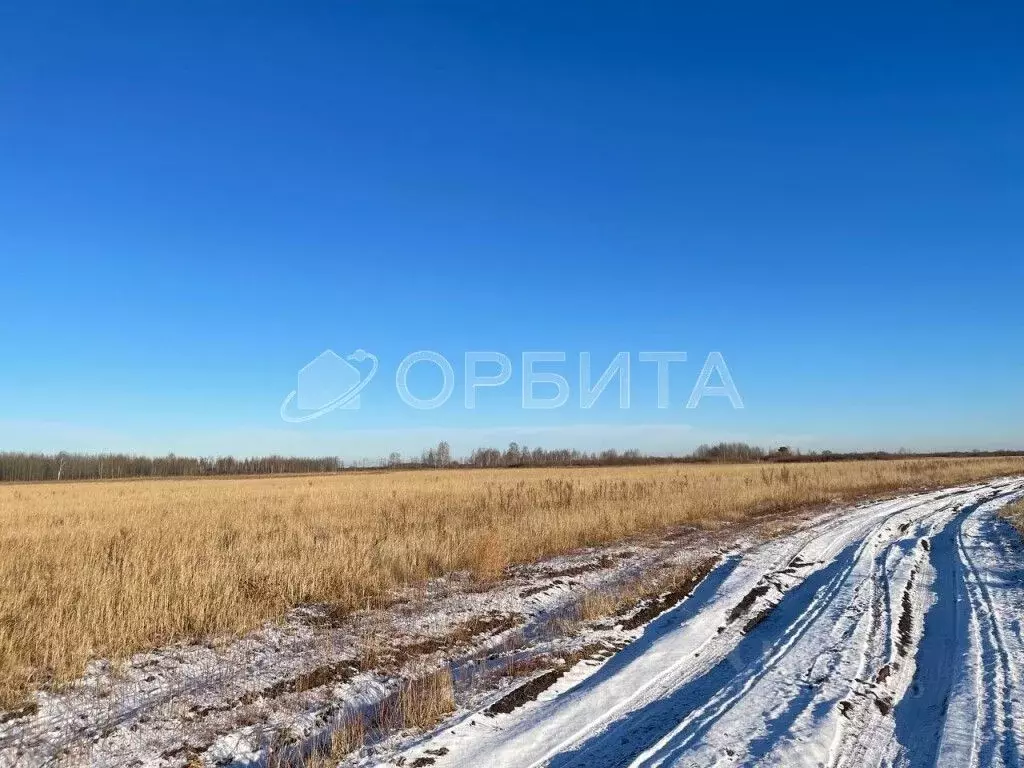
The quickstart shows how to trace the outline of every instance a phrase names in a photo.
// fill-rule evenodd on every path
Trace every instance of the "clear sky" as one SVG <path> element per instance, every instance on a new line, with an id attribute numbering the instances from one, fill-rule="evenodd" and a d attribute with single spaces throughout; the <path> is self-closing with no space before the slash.
<path id="1" fill-rule="evenodd" d="M 409 452 L 447 436 L 457 453 L 486 442 L 684 452 L 699 442 L 730 438 L 816 449 L 1024 447 L 1021 278 L 1024 274 L 1024 10 L 1019 3 L 950 3 L 416 2 L 336 0 L 304 3 L 7 3 L 0 19 L 0 449 L 379 455 L 392 448 Z M 380 369 L 358 402 L 303 424 L 285 423 L 278 412 L 303 366 L 327 348 L 346 355 L 359 347 L 378 356 Z M 452 359 L 458 380 L 452 400 L 434 411 L 411 410 L 395 394 L 395 369 L 406 353 L 432 349 Z M 520 408 L 523 350 L 561 350 L 574 397 L 559 410 Z M 614 384 L 591 410 L 577 406 L 579 352 L 592 352 L 596 374 L 621 350 L 633 357 L 631 408 L 619 409 Z M 462 354 L 470 349 L 503 351 L 514 363 L 509 384 L 480 391 L 475 411 L 463 408 Z M 722 352 L 745 407 L 711 396 L 693 410 L 683 406 L 711 351 Z M 636 363 L 643 350 L 685 350 L 690 361 L 672 367 L 671 408 L 656 408 L 654 365 Z M 436 372 L 421 364 L 412 380 L 424 398 L 437 391 Z"/>

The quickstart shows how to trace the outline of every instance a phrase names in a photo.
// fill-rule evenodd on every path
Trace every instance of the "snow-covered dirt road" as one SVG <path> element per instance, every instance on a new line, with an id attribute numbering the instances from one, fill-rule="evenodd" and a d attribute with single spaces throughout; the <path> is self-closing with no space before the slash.
<path id="1" fill-rule="evenodd" d="M 649 624 L 640 637 L 608 660 L 579 663 L 543 691 L 535 684 L 525 702 L 510 712 L 466 712 L 381 763 L 466 768 L 494 767 L 607 768 L 614 766 L 938 766 L 1015 768 L 1024 762 L 1024 556 L 1017 532 L 995 514 L 1001 506 L 1024 494 L 1024 481 L 1006 480 L 857 506 L 806 530 L 724 558 L 690 596 Z"/>

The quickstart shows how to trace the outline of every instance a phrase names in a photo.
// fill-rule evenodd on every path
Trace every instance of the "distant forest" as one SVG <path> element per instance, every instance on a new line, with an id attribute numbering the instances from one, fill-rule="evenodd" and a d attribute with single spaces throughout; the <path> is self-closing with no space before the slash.
<path id="1" fill-rule="evenodd" d="M 785 446 L 767 449 L 738 442 L 702 445 L 686 456 L 659 456 L 644 454 L 637 450 L 589 452 L 567 449 L 528 448 L 513 442 L 506 449 L 478 448 L 462 459 L 453 457 L 449 444 L 443 441 L 414 457 L 404 457 L 396 452 L 379 460 L 348 463 L 336 456 L 311 458 L 276 456 L 241 458 L 176 456 L 150 457 L 125 454 L 109 454 L 0 452 L 0 482 L 114 479 L 161 477 L 250 476 L 373 470 L 378 469 L 551 467 L 628 465 L 680 463 L 802 462 L 908 458 L 912 456 L 929 457 L 1003 456 L 1021 455 L 1024 451 L 912 453 L 864 452 L 859 453 L 803 452 Z"/>
<path id="2" fill-rule="evenodd" d="M 273 456 L 239 459 L 228 457 L 205 458 L 170 455 L 162 457 L 148 457 L 123 454 L 90 454 L 68 453 L 51 454 L 2 452 L 0 456 L 0 481 L 82 480 L 87 479 L 112 479 L 146 477 L 188 477 L 333 472 L 340 468 L 338 457 L 300 458 Z"/>

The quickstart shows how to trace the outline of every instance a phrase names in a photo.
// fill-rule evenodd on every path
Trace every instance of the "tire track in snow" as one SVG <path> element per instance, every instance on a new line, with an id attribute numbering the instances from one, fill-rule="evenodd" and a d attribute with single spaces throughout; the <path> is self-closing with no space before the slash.
<path id="1" fill-rule="evenodd" d="M 757 621 L 752 629 L 748 621 L 735 633 L 716 665 L 704 675 L 629 717 L 640 722 L 629 726 L 635 730 L 650 730 L 644 721 L 666 720 L 677 725 L 646 753 L 642 747 L 609 749 L 617 755 L 609 765 L 625 765 L 629 757 L 635 757 L 634 765 L 644 765 L 646 759 L 665 760 L 661 753 L 678 751 L 693 740 L 686 734 L 692 731 L 705 732 L 758 682 L 772 672 L 793 646 L 832 603 L 842 583 L 856 565 L 870 538 L 893 515 L 916 507 L 920 501 L 890 508 L 891 504 L 881 505 L 884 513 L 871 515 L 864 519 L 840 519 L 803 543 L 796 551 L 776 560 L 774 564 L 727 614 L 727 620 L 737 619 L 753 611 Z M 778 601 L 758 607 L 760 588 L 766 585 L 778 587 L 778 576 L 797 560 L 806 565 L 823 566 L 811 572 L 783 591 Z M 552 768 L 567 768 L 579 765 L 606 765 L 596 760 L 593 752 L 602 748 L 583 745 L 574 753 L 559 755 L 549 763 Z M 609 740 L 634 741 L 621 727 L 614 731 Z M 826 556 L 837 546 L 837 542 L 849 544 L 829 561 Z M 758 595 L 754 603 L 744 606 L 752 594 Z M 683 739 L 682 745 L 672 743 L 677 736 Z M 790 620 L 779 621 L 780 615 L 790 616 Z M 805 591 L 811 596 L 805 601 L 802 596 Z"/>
<path id="2" fill-rule="evenodd" d="M 952 502 L 920 517 L 900 524 L 894 537 L 876 557 L 874 570 L 870 581 L 878 593 L 877 585 L 881 585 L 880 594 L 871 606 L 871 622 L 876 629 L 860 644 L 861 663 L 840 704 L 843 718 L 838 721 L 825 764 L 833 768 L 871 764 L 870 751 L 891 738 L 887 718 L 895 701 L 910 679 L 903 660 L 913 639 L 914 585 L 924 550 L 921 546 L 956 507 Z M 893 580 L 904 586 L 896 591 L 899 596 L 898 612 L 894 610 Z"/>
<path id="3" fill-rule="evenodd" d="M 897 510 L 875 525 L 861 539 L 853 562 L 826 596 L 824 605 L 817 612 L 813 599 L 806 611 L 814 614 L 794 645 L 806 634 L 811 643 L 818 643 L 810 654 L 803 648 L 803 655 L 814 659 L 806 673 L 807 683 L 802 692 L 793 698 L 785 717 L 775 717 L 791 729 L 825 710 L 838 708 L 842 703 L 838 694 L 827 697 L 821 695 L 815 684 L 836 679 L 856 679 L 867 665 L 871 646 L 876 643 L 878 627 L 871 614 L 875 607 L 877 547 L 883 544 L 889 549 L 892 537 L 904 533 L 909 525 L 894 530 L 890 524 L 900 513 L 910 510 L 920 512 L 918 504 Z M 790 735 L 786 732 L 752 740 L 745 751 L 747 757 L 760 763 Z M 666 755 L 653 750 L 654 764 L 670 764 L 706 732 L 694 734 L 674 751 Z M 817 756 L 808 759 L 807 753 L 795 754 L 791 748 L 779 759 L 782 765 L 808 764 L 817 766 L 823 763 Z M 952 508 L 951 502 L 927 513 L 924 517 L 936 517 Z M 738 748 L 728 748 L 730 762 L 745 750 Z M 800 670 L 799 659 L 789 665 L 794 677 Z M 868 573 L 861 573 L 862 560 L 871 563 Z M 844 718 L 835 718 L 837 735 Z M 827 758 L 823 762 L 830 764 L 835 761 Z M 646 765 L 639 760 L 632 765 Z M 772 720 L 767 727 L 772 730 Z M 919 525 L 924 518 L 917 518 Z M 701 758 L 710 756 L 699 753 Z"/>
<path id="4" fill-rule="evenodd" d="M 970 613 L 970 622 L 976 653 L 976 666 L 975 686 L 977 707 L 971 747 L 970 766 L 996 766 L 997 743 L 1003 747 L 999 756 L 1002 765 L 1014 765 L 1020 760 L 1013 760 L 1012 750 L 1013 744 L 1006 742 L 1005 735 L 1012 730 L 1012 725 L 1005 720 L 1010 715 L 1005 694 L 1009 678 L 1008 661 L 1003 641 L 994 618 L 995 609 L 980 576 L 967 551 L 961 523 L 957 532 L 957 547 L 959 556 L 966 569 L 963 588 Z"/>
<path id="5" fill-rule="evenodd" d="M 862 697 L 847 723 L 839 723 L 827 766 L 837 767 L 886 764 L 892 757 L 895 724 L 892 713 L 900 704 L 917 675 L 916 661 L 918 646 L 924 632 L 924 615 L 932 597 L 929 573 L 934 539 L 959 515 L 965 506 L 973 509 L 985 499 L 969 498 L 969 505 L 957 501 L 916 519 L 913 532 L 904 539 L 894 541 L 887 556 L 897 554 L 890 577 L 888 565 L 884 570 L 887 580 L 904 584 L 896 599 L 891 590 L 888 595 L 889 609 L 888 643 L 876 658 L 874 674 L 859 676 L 849 690 Z M 901 533 L 907 532 L 909 523 L 901 527 Z M 866 698 L 873 699 L 875 706 L 869 706 Z"/>
<path id="6" fill-rule="evenodd" d="M 609 662 L 596 673 L 583 672 L 541 701 L 483 727 L 454 730 L 419 744 L 451 748 L 436 768 L 479 766 L 572 768 L 738 765 L 815 766 L 876 765 L 934 766 L 958 650 L 964 643 L 944 644 L 960 610 L 979 615 L 979 632 L 986 635 L 984 657 L 1002 691 L 1020 680 L 1003 635 L 1019 636 L 984 619 L 995 614 L 994 599 L 965 545 L 963 524 L 985 504 L 992 506 L 1024 488 L 1020 480 L 959 488 L 857 507 L 787 541 L 770 542 L 751 552 L 687 618 L 682 613 L 649 626 L 635 655 Z M 1001 722 L 992 750 L 974 764 L 1021 768 L 1009 699 L 1001 699 L 988 707 Z M 959 606 L 955 598 L 960 587 L 973 598 Z M 976 699 L 990 687 L 985 680 L 970 695 Z M 857 707 L 840 711 L 843 701 L 854 701 Z M 910 609 L 904 620 L 904 596 Z"/>
<path id="7" fill-rule="evenodd" d="M 678 687 L 679 679 L 697 679 L 700 672 L 706 672 L 726 661 L 735 668 L 743 655 L 735 647 L 745 633 L 733 627 L 731 633 L 722 631 L 752 607 L 758 612 L 766 610 L 752 602 L 741 611 L 736 611 L 766 580 L 778 587 L 777 581 L 773 577 L 789 569 L 799 560 L 803 567 L 821 565 L 836 541 L 848 540 L 850 536 L 848 529 L 861 530 L 865 525 L 865 520 L 837 518 L 801 536 L 794 536 L 795 545 L 785 546 L 782 553 L 774 557 L 767 569 L 762 568 L 762 575 L 743 589 L 746 593 L 724 616 L 725 625 L 700 645 L 692 655 L 685 654 L 678 663 L 662 671 L 651 680 L 644 683 L 639 690 L 630 693 L 596 718 L 575 729 L 571 735 L 549 748 L 542 758 L 530 764 L 530 768 L 535 768 L 554 758 L 553 766 L 559 764 L 559 754 L 584 737 L 598 731 L 618 712 L 626 708 L 640 694 L 662 682 L 666 678 L 675 677 L 674 687 Z M 652 702 L 662 701 L 674 688 L 668 688 L 658 696 L 650 697 Z M 897 502 L 886 502 L 882 504 L 865 505 L 868 510 L 881 506 L 887 507 Z M 900 512 L 915 507 L 915 502 L 894 510 Z M 870 516 L 869 523 L 893 512 Z M 698 657 L 704 660 L 702 665 L 693 665 L 693 659 Z M 827 542 L 821 552 L 817 550 L 823 540 Z M 692 675 L 687 670 L 694 668 Z M 804 559 L 813 561 L 805 564 Z"/>
<path id="8" fill-rule="evenodd" d="M 1016 664 L 1010 654 L 998 620 L 999 612 L 985 579 L 970 552 L 970 548 L 964 531 L 966 520 L 958 527 L 956 539 L 958 556 L 965 567 L 965 576 L 962 587 L 967 608 L 970 612 L 970 626 L 976 661 L 974 680 L 975 699 L 973 736 L 970 747 L 970 766 L 1001 766 L 1016 768 L 1021 765 L 1020 746 L 1015 739 L 1014 716 L 1010 691 L 1015 680 L 1021 679 Z"/>
<path id="9" fill-rule="evenodd" d="M 831 638 L 816 648 L 812 669 L 815 677 L 849 679 L 852 683 L 865 677 L 864 670 L 872 665 L 872 656 L 877 657 L 878 627 L 881 612 L 874 597 L 877 590 L 878 565 L 877 548 L 882 545 L 886 554 L 900 543 L 899 537 L 906 533 L 912 522 L 917 526 L 914 537 L 934 527 L 954 508 L 952 501 L 935 508 L 920 502 L 895 510 L 863 536 L 856 560 L 866 559 L 873 564 L 869 574 L 854 573 L 859 562 L 854 563 L 830 600 L 841 602 L 831 613 L 814 619 L 827 625 L 818 629 L 816 640 L 831 633 Z M 836 694 L 830 699 L 812 690 L 801 698 L 795 696 L 794 702 L 803 704 L 800 710 L 789 715 L 790 727 L 798 725 L 800 720 L 813 719 L 815 707 L 819 717 L 823 710 L 836 708 L 849 698 L 849 692 L 856 689 L 850 686 L 843 701 Z M 873 689 L 862 684 L 858 699 L 869 712 L 884 716 L 891 707 L 891 700 L 878 697 Z M 791 748 L 780 761 L 785 766 L 803 763 L 817 765 L 835 763 L 835 758 L 805 760 L 807 754 L 796 754 Z M 759 747 L 747 753 L 759 763 L 787 734 L 782 736 L 761 746 L 762 740 L 752 742 Z M 845 718 L 835 718 L 836 739 L 840 737 Z M 914 515 L 902 525 L 896 525 L 906 511 Z M 831 659 L 823 669 L 818 661 L 822 658 Z M 891 626 L 887 626 L 885 636 L 887 641 L 891 634 Z M 869 697 L 873 698 L 879 712 L 868 701 Z M 733 748 L 734 756 L 742 751 Z"/>
<path id="10" fill-rule="evenodd" d="M 955 679 L 967 649 L 970 617 L 965 612 L 976 613 L 964 598 L 970 590 L 966 583 L 969 571 L 961 557 L 960 543 L 964 523 L 984 505 L 1010 493 L 996 491 L 961 509 L 931 541 L 929 563 L 934 579 L 926 587 L 933 601 L 926 612 L 914 655 L 914 676 L 909 692 L 902 697 L 894 711 L 895 735 L 898 748 L 894 757 L 897 764 L 909 768 L 929 768 L 938 764 L 942 755 L 941 745 L 948 730 L 961 727 L 959 722 L 946 723 Z M 987 687 L 975 691 L 975 703 L 981 707 L 990 694 Z M 981 636 L 979 648 L 984 657 L 990 657 L 993 651 L 985 647 L 991 638 Z M 970 751 L 980 757 L 978 740 L 982 735 L 976 728 Z M 987 768 L 996 763 L 983 759 L 979 764 Z"/>
<path id="11" fill-rule="evenodd" d="M 794 611 L 800 611 L 789 621 L 789 612 L 776 607 L 782 620 L 778 628 L 772 628 L 771 633 L 777 633 L 779 637 L 765 655 L 745 663 L 732 682 L 726 683 L 727 692 L 713 697 L 710 702 L 688 717 L 630 763 L 637 768 L 671 763 L 688 747 L 707 732 L 730 708 L 750 692 L 754 686 L 773 672 L 780 663 L 834 603 L 869 545 L 867 538 L 852 544 L 826 568 L 811 576 L 790 592 Z M 801 608 L 804 592 L 813 593 L 805 607 Z M 834 661 L 822 671 L 831 672 L 838 660 Z M 770 641 L 757 637 L 755 642 L 767 645 Z M 739 648 L 729 659 L 730 665 L 737 653 L 744 658 Z M 827 577 L 820 585 L 818 577 Z M 845 640 L 849 635 L 844 633 L 840 639 Z M 750 750 L 756 755 L 759 750 Z"/>

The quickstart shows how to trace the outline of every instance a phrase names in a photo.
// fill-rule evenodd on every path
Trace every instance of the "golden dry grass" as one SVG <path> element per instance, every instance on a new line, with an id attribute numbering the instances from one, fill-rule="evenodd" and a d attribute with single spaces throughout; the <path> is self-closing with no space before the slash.
<path id="1" fill-rule="evenodd" d="M 375 603 L 391 589 L 452 571 L 469 570 L 482 579 L 497 577 L 508 564 L 532 561 L 586 545 L 597 545 L 683 523 L 710 527 L 772 511 L 900 489 L 949 484 L 1024 471 L 1024 459 L 973 458 L 768 466 L 755 465 L 403 472 L 264 479 L 169 480 L 0 486 L 0 707 L 16 704 L 30 687 L 79 675 L 90 658 L 118 657 L 176 640 L 247 631 L 303 602 L 330 602 L 343 611 Z"/>
<path id="2" fill-rule="evenodd" d="M 448 668 L 442 668 L 405 682 L 400 692 L 400 701 L 403 727 L 423 729 L 434 725 L 455 709 L 456 704 L 453 678 Z"/>
<path id="3" fill-rule="evenodd" d="M 1004 516 L 1008 518 L 1021 533 L 1024 537 L 1024 501 L 1019 501 L 1006 507 L 1003 511 Z"/>

